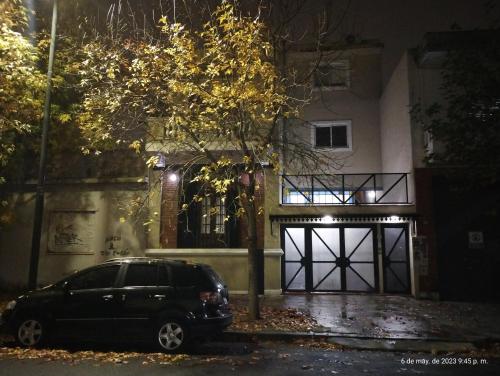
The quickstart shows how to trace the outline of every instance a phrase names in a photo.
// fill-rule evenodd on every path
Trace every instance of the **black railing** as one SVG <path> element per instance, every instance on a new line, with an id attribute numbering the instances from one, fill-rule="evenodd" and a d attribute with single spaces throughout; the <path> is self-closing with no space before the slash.
<path id="1" fill-rule="evenodd" d="M 324 175 L 281 175 L 281 203 L 285 205 L 342 205 L 409 204 L 408 183 L 408 173 L 376 173 L 372 174 L 346 174 Z"/>

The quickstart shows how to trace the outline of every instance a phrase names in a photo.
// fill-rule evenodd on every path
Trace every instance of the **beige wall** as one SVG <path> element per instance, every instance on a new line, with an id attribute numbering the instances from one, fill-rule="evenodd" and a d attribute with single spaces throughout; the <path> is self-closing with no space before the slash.
<path id="1" fill-rule="evenodd" d="M 107 190 L 91 191 L 66 191 L 50 192 L 46 194 L 42 236 L 40 251 L 38 283 L 42 285 L 54 282 L 75 271 L 104 261 L 107 259 L 123 255 L 134 256 L 142 255 L 145 247 L 145 234 L 147 230 L 142 219 L 138 219 L 136 223 L 129 219 L 122 224 L 120 218 L 124 214 L 118 209 L 132 199 L 145 192 L 141 191 L 113 190 L 111 185 Z M 22 287 L 27 284 L 31 246 L 34 205 L 34 197 L 33 193 L 12 195 L 16 203 L 14 222 L 2 229 L 0 240 L 0 285 L 8 287 Z M 87 255 L 82 252 L 68 254 L 56 253 L 49 243 L 49 235 L 50 221 L 54 211 L 85 211 L 87 216 L 92 217 L 92 227 L 85 238 L 89 240 L 89 251 Z M 113 250 L 109 249 L 113 243 Z"/>
<path id="2" fill-rule="evenodd" d="M 221 249 L 147 249 L 145 253 L 147 256 L 171 259 L 183 260 L 194 263 L 201 263 L 209 265 L 220 275 L 229 288 L 230 294 L 246 293 L 248 290 L 248 253 L 247 249 L 235 249 L 223 248 Z M 264 290 L 265 294 L 274 294 L 281 293 L 281 257 L 283 253 L 281 249 L 264 249 Z"/>
<path id="3" fill-rule="evenodd" d="M 380 135 L 382 150 L 382 162 L 383 172 L 411 172 L 413 164 L 411 148 L 410 107 L 410 102 L 408 70 L 408 56 L 406 53 L 400 61 L 389 81 L 380 100 L 380 116 L 381 130 Z"/>
<path id="4" fill-rule="evenodd" d="M 409 69 L 412 59 L 406 52 L 402 57 L 385 88 L 380 100 L 380 122 L 381 126 L 380 139 L 382 154 L 382 171 L 385 173 L 408 173 L 413 171 L 412 135 L 411 118 L 410 114 L 411 106 L 410 94 Z M 414 202 L 414 186 L 413 175 L 409 175 L 408 194 L 410 202 Z"/>
<path id="5" fill-rule="evenodd" d="M 33 224 L 34 198 L 34 194 L 13 194 L 9 200 L 15 209 L 12 223 L 8 225 L 3 225 L 0 234 L 0 285 L 14 288 L 27 286 L 32 230 Z"/>
<path id="6" fill-rule="evenodd" d="M 380 99 L 380 111 L 382 163 L 383 172 L 412 172 L 414 168 L 425 167 L 424 158 L 426 157 L 423 126 L 414 120 L 410 114 L 414 105 L 419 104 L 424 109 L 440 99 L 439 88 L 441 84 L 440 70 L 435 68 L 417 66 L 411 52 L 405 52 L 401 58 L 386 87 Z M 410 176 L 409 193 L 412 200 L 414 189 L 413 176 Z M 434 143 L 434 149 L 439 146 Z"/>
<path id="7" fill-rule="evenodd" d="M 379 98 L 381 90 L 380 53 L 379 48 L 360 48 L 342 52 L 336 59 L 349 61 L 350 71 L 350 87 L 346 89 L 328 90 L 313 90 L 309 104 L 303 108 L 301 116 L 307 122 L 337 120 L 350 120 L 352 125 L 352 152 L 329 152 L 332 157 L 342 165 L 340 169 L 331 167 L 326 169 L 331 173 L 369 173 L 381 171 L 381 163 L 379 115 Z M 300 72 L 307 72 L 315 61 L 314 53 L 295 53 L 290 59 L 293 66 Z M 313 134 L 310 126 L 296 127 L 291 132 L 311 143 Z"/>

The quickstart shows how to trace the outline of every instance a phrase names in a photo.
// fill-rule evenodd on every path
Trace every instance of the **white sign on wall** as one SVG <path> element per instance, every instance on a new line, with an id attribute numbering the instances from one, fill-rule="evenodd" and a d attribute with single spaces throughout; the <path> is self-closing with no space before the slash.
<path id="1" fill-rule="evenodd" d="M 95 211 L 50 211 L 48 238 L 48 252 L 60 254 L 94 254 L 92 247 L 94 237 L 95 225 Z"/>
<path id="2" fill-rule="evenodd" d="M 480 249 L 484 248 L 484 236 L 482 231 L 470 231 L 468 234 L 468 239 L 469 249 Z"/>

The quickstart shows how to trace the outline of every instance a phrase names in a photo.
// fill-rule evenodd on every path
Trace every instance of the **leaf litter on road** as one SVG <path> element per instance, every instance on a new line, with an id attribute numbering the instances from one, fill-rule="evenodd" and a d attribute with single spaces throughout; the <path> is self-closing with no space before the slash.
<path id="1" fill-rule="evenodd" d="M 145 353 L 133 352 L 97 351 L 72 351 L 60 349 L 42 349 L 11 347 L 0 347 L 0 358 L 33 359 L 38 359 L 46 361 L 65 361 L 71 364 L 76 364 L 82 361 L 95 361 L 105 363 L 126 364 L 133 359 L 144 359 L 143 364 L 153 363 L 166 364 L 174 364 L 189 359 L 189 355 L 181 354 Z"/>

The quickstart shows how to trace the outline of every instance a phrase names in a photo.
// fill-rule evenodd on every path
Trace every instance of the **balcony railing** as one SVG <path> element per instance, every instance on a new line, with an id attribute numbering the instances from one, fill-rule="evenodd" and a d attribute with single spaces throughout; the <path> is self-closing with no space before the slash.
<path id="1" fill-rule="evenodd" d="M 378 173 L 374 174 L 346 174 L 324 175 L 281 175 L 281 204 L 286 205 L 374 205 L 409 204 L 408 183 L 408 173 Z"/>

